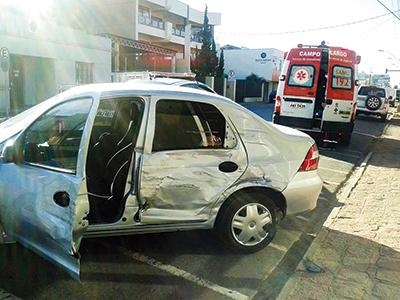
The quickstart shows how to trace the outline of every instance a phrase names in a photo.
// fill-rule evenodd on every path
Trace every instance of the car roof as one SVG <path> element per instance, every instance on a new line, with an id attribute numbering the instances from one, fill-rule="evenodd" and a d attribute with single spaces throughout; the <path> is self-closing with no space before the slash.
<path id="1" fill-rule="evenodd" d="M 204 97 L 210 99 L 211 96 L 214 101 L 219 100 L 225 103 L 231 104 L 235 102 L 222 96 L 198 89 L 194 89 L 189 87 L 184 87 L 177 85 L 167 84 L 151 80 L 133 80 L 123 83 L 106 83 L 85 85 L 74 87 L 62 93 L 63 96 L 68 97 L 73 97 L 85 93 L 92 93 L 109 94 L 121 92 L 130 92 L 142 95 L 158 95 L 162 96 L 170 94 L 171 95 L 178 94 L 199 97 Z"/>
<path id="2" fill-rule="evenodd" d="M 159 77 L 161 78 L 145 79 L 133 79 L 128 81 L 128 82 L 139 83 L 160 84 L 169 85 L 180 85 L 188 83 L 192 83 L 199 84 L 199 82 L 176 78 L 167 78 Z"/>
<path id="3" fill-rule="evenodd" d="M 178 85 L 188 83 L 198 83 L 195 81 L 191 81 L 182 79 L 174 78 L 155 78 L 151 81 L 156 82 L 158 82 L 171 85 Z"/>

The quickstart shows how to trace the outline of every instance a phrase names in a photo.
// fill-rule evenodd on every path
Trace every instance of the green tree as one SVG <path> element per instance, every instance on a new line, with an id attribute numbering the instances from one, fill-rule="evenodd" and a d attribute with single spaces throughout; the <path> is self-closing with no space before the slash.
<path id="1" fill-rule="evenodd" d="M 225 77 L 224 70 L 224 53 L 223 49 L 221 49 L 220 56 L 218 64 L 216 71 L 216 77 Z"/>
<path id="2" fill-rule="evenodd" d="M 260 97 L 262 93 L 261 91 L 262 83 L 267 82 L 264 78 L 257 75 L 253 73 L 250 73 L 252 74 L 246 77 L 245 88 L 245 96 L 248 97 Z"/>
<path id="3" fill-rule="evenodd" d="M 192 70 L 198 77 L 211 76 L 215 75 L 215 73 L 218 63 L 218 59 L 216 53 L 216 48 L 212 30 L 209 24 L 208 14 L 208 10 L 207 5 L 204 13 L 204 17 L 203 26 L 200 35 L 202 44 L 201 48 L 196 57 L 192 62 L 191 66 Z"/>

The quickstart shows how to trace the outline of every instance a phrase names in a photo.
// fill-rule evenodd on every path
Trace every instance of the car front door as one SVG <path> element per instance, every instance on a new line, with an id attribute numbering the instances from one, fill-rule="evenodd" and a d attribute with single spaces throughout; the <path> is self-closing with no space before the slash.
<path id="1" fill-rule="evenodd" d="M 15 145 L 18 159 L 16 163 L 6 163 L 0 164 L 0 222 L 7 234 L 21 244 L 47 259 L 61 266 L 75 278 L 79 278 L 79 258 L 78 250 L 82 235 L 88 225 L 86 218 L 89 209 L 84 172 L 85 157 L 94 113 L 94 100 L 90 97 L 69 100 L 54 107 L 45 113 L 29 126 L 16 140 Z"/>
<path id="2" fill-rule="evenodd" d="M 211 210 L 224 191 L 240 178 L 247 166 L 247 157 L 245 149 L 229 121 L 218 108 L 211 104 L 184 100 L 166 100 L 160 99 L 155 103 L 151 103 L 148 130 L 142 164 L 140 187 L 140 198 L 144 206 L 141 217 L 141 222 L 145 224 L 154 224 L 204 221 L 209 218 Z"/>

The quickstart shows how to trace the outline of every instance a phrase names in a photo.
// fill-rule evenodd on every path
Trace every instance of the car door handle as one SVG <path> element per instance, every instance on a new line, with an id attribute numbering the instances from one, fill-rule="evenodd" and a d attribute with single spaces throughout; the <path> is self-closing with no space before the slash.
<path id="1" fill-rule="evenodd" d="M 70 202 L 70 196 L 67 192 L 63 191 L 59 191 L 54 194 L 53 199 L 56 204 L 62 207 L 68 207 Z"/>
<path id="2" fill-rule="evenodd" d="M 220 171 L 226 173 L 230 173 L 234 172 L 238 169 L 238 165 L 236 163 L 229 161 L 225 161 L 220 164 L 218 168 L 219 168 Z"/>

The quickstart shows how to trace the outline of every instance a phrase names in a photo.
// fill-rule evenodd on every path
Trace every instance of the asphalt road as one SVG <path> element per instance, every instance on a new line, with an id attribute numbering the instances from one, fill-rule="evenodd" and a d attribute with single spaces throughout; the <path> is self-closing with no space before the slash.
<path id="1" fill-rule="evenodd" d="M 247 299 L 272 299 L 277 296 L 289 276 L 294 270 L 332 209 L 338 205 L 336 194 L 341 185 L 345 182 L 354 166 L 360 163 L 368 152 L 369 145 L 374 138 L 380 135 L 385 125 L 373 119 L 360 117 L 356 123 L 355 132 L 350 146 L 346 148 L 329 145 L 325 148 L 320 148 L 321 159 L 319 172 L 324 181 L 324 187 L 315 210 L 297 217 L 288 217 L 284 219 L 273 242 L 263 250 L 250 255 L 234 255 L 221 249 L 211 231 L 184 232 L 83 240 L 80 253 L 82 254 L 81 282 L 76 282 L 58 268 L 18 245 L 0 245 L 0 288 L 24 299 L 76 299 L 126 299 Z M 268 118 L 266 110 L 272 112 L 271 106 L 257 107 Z"/>

